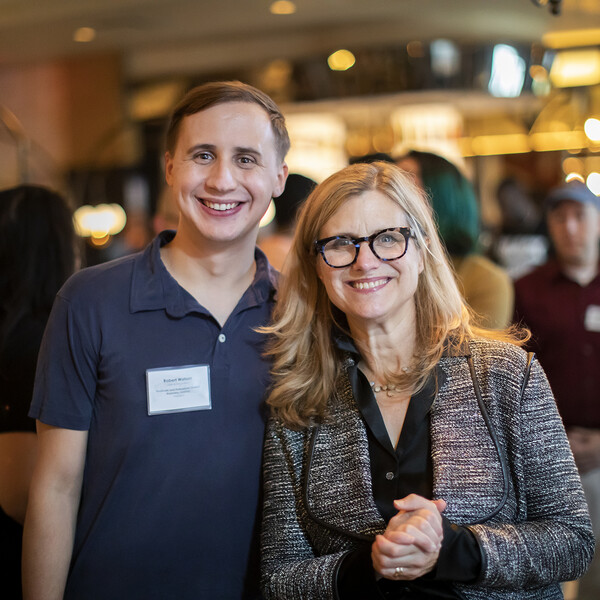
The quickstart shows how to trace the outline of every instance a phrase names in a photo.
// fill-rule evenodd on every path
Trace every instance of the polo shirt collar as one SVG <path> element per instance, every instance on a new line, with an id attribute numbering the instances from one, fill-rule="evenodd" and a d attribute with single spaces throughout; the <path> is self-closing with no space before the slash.
<path id="1" fill-rule="evenodd" d="M 586 286 L 582 286 L 576 281 L 567 276 L 562 270 L 559 263 L 556 258 L 552 258 L 546 263 L 550 277 L 555 281 L 566 281 L 579 286 L 580 287 L 586 287 L 593 284 L 595 285 L 600 283 L 600 265 L 599 265 L 597 274 Z"/>
<path id="2" fill-rule="evenodd" d="M 183 288 L 176 281 L 167 270 L 160 256 L 160 248 L 170 242 L 175 237 L 176 231 L 163 231 L 141 252 L 134 258 L 130 295 L 130 309 L 131 313 L 155 310 L 165 310 L 169 316 L 179 319 L 192 312 L 209 315 L 208 311 L 202 306 Z M 234 311 L 235 312 L 256 306 L 275 298 L 278 273 L 269 263 L 263 252 L 255 248 L 256 273 L 252 284 L 244 294 Z"/>
<path id="3" fill-rule="evenodd" d="M 550 278 L 556 281 L 561 280 L 565 280 L 572 281 L 562 273 L 558 262 L 554 257 L 547 262 L 547 267 Z"/>

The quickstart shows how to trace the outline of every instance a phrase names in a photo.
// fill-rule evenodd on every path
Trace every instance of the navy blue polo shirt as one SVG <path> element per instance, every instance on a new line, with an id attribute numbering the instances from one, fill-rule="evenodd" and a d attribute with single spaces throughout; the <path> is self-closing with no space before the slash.
<path id="1" fill-rule="evenodd" d="M 42 343 L 30 416 L 57 427 L 90 431 L 72 561 L 65 599 L 192 599 L 229 600 L 254 597 L 258 568 L 255 541 L 264 422 L 264 399 L 270 365 L 263 356 L 265 337 L 253 329 L 269 322 L 274 299 L 275 273 L 260 250 L 256 250 L 256 276 L 223 327 L 171 277 L 160 258 L 159 247 L 173 238 L 173 232 L 163 232 L 144 252 L 84 270 L 73 276 L 58 294 Z M 211 409 L 148 415 L 146 370 L 207 364 L 209 371 Z"/>

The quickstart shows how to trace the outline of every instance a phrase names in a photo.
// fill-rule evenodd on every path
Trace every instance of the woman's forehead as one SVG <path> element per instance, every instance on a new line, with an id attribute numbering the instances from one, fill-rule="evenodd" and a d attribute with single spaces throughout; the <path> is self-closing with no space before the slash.
<path id="1" fill-rule="evenodd" d="M 332 215 L 321 227 L 321 231 L 335 229 L 347 229 L 351 231 L 362 232 L 368 229 L 374 231 L 391 227 L 406 226 L 410 223 L 406 212 L 397 202 L 378 190 L 371 190 L 346 198 Z"/>

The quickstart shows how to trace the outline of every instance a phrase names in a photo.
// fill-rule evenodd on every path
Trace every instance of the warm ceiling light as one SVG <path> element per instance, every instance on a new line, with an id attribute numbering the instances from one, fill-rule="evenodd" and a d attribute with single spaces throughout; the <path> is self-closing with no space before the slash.
<path id="1" fill-rule="evenodd" d="M 294 2 L 287 0 L 277 0 L 271 4 L 270 9 L 270 13 L 277 15 L 285 15 L 294 14 L 296 11 L 296 6 Z"/>
<path id="2" fill-rule="evenodd" d="M 479 136 L 473 137 L 471 142 L 473 151 L 476 155 L 486 156 L 493 155 L 498 155 L 522 153 L 526 153 L 530 151 L 527 134 L 504 134 Z"/>
<path id="3" fill-rule="evenodd" d="M 586 50 L 572 50 L 559 52 L 556 56 L 553 62 L 550 73 L 550 78 L 553 85 L 557 87 L 574 87 L 595 85 L 600 83 L 600 49 L 588 49 Z"/>
<path id="4" fill-rule="evenodd" d="M 548 71 L 541 65 L 532 65 L 529 70 L 529 73 L 532 79 L 537 80 L 544 81 L 542 80 L 547 80 L 548 76 Z"/>
<path id="5" fill-rule="evenodd" d="M 583 172 L 584 168 L 583 162 L 580 158 L 576 157 L 568 157 L 563 161 L 562 166 L 564 174 L 574 173 L 578 173 Z"/>
<path id="6" fill-rule="evenodd" d="M 123 229 L 126 223 L 126 214 L 124 210 L 120 205 L 115 203 L 111 204 L 100 204 L 96 206 L 85 205 L 80 207 L 75 211 L 74 216 L 75 227 L 78 234 L 82 237 L 90 237 L 100 239 L 104 238 L 109 235 L 115 235 Z"/>
<path id="7" fill-rule="evenodd" d="M 533 133 L 530 134 L 530 145 L 532 150 L 540 152 L 543 151 L 551 151 L 574 150 L 578 152 L 586 146 L 585 137 L 582 131 L 571 131 L 565 130 L 563 131 L 548 131 Z"/>
<path id="8" fill-rule="evenodd" d="M 91 42 L 96 36 L 96 30 L 90 27 L 81 27 L 74 32 L 73 39 L 76 42 L 83 42 L 81 43 Z"/>
<path id="9" fill-rule="evenodd" d="M 338 71 L 344 71 L 349 69 L 355 64 L 356 60 L 354 55 L 349 51 L 345 49 L 340 49 L 329 56 L 327 60 L 329 66 L 331 70 Z"/>
<path id="10" fill-rule="evenodd" d="M 573 47 L 594 46 L 600 44 L 600 27 L 593 29 L 583 29 L 563 31 L 548 32 L 542 36 L 542 44 L 548 48 L 559 49 Z"/>
<path id="11" fill-rule="evenodd" d="M 424 56 L 425 52 L 423 43 L 419 41 L 412 41 L 407 44 L 406 48 L 408 55 L 412 58 L 419 58 Z"/>
<path id="12" fill-rule="evenodd" d="M 596 195 L 600 195 L 600 173 L 596 172 L 591 172 L 588 176 L 586 180 L 586 184 L 589 189 Z"/>
<path id="13" fill-rule="evenodd" d="M 591 141 L 596 142 L 600 142 L 600 120 L 595 118 L 590 118 L 586 120 L 584 126 L 584 130 L 587 136 Z"/>
<path id="14" fill-rule="evenodd" d="M 572 173 L 567 174 L 565 178 L 565 183 L 569 183 L 573 181 L 578 181 L 585 184 L 585 180 L 583 176 L 579 173 L 575 172 L 570 172 Z"/>

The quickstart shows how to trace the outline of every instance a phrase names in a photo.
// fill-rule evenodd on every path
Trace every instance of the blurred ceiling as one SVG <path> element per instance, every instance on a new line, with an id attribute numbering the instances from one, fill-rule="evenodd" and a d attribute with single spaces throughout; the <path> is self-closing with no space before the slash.
<path id="1" fill-rule="evenodd" d="M 278 58 L 291 60 L 327 53 L 341 47 L 358 50 L 375 46 L 445 38 L 464 43 L 499 41 L 510 42 L 540 42 L 545 32 L 600 27 L 600 0 L 563 0 L 561 16 L 552 16 L 548 7 L 536 7 L 531 0 L 296 0 L 296 13 L 288 15 L 270 14 L 271 0 L 0 0 L 0 66 L 17 66 L 23 62 L 43 61 L 95 53 L 115 53 L 123 58 L 124 79 L 132 82 L 156 79 L 166 76 L 208 73 L 250 66 Z M 74 32 L 81 27 L 93 28 L 97 34 L 90 43 L 73 42 Z"/>

